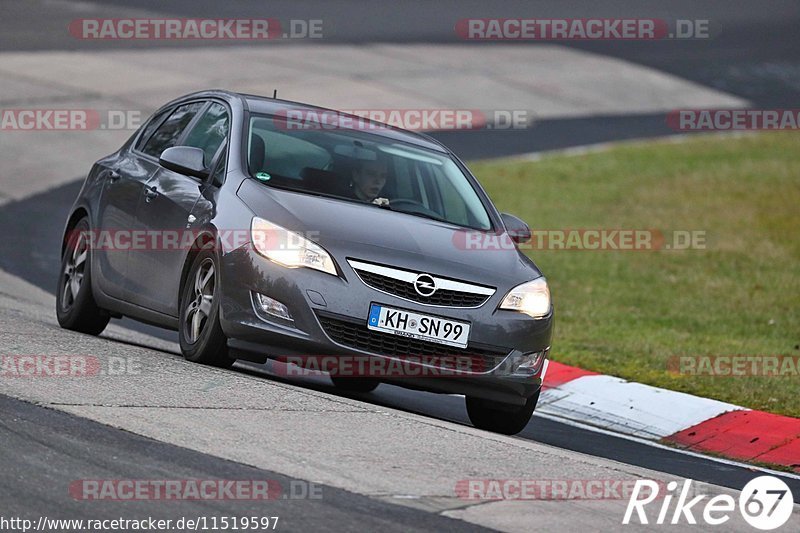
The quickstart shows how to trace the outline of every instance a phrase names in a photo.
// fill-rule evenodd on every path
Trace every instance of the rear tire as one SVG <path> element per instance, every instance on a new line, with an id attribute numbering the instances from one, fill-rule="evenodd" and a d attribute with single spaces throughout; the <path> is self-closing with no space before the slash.
<path id="1" fill-rule="evenodd" d="M 56 311 L 59 324 L 63 328 L 92 335 L 99 335 L 107 326 L 111 318 L 109 313 L 98 306 L 93 296 L 91 284 L 91 254 L 90 237 L 88 233 L 90 229 L 88 218 L 84 217 L 75 226 L 68 236 L 68 241 L 63 254 L 57 289 Z"/>
<path id="2" fill-rule="evenodd" d="M 532 416 L 539 398 L 540 390 L 535 395 L 528 399 L 524 405 L 520 406 L 469 397 L 466 398 L 466 405 L 468 414 L 471 421 L 476 428 L 508 435 L 513 435 L 519 433 L 526 427 Z"/>
<path id="3" fill-rule="evenodd" d="M 345 391 L 365 393 L 374 391 L 380 383 L 378 380 L 366 378 L 360 378 L 336 376 L 330 376 L 331 380 L 337 388 Z"/>
<path id="4" fill-rule="evenodd" d="M 221 328 L 219 320 L 219 302 L 220 298 L 219 269 L 215 253 L 211 250 L 201 250 L 194 259 L 181 292 L 180 309 L 179 340 L 182 353 L 187 361 L 224 368 L 229 368 L 236 360 L 230 358 L 226 338 Z"/>

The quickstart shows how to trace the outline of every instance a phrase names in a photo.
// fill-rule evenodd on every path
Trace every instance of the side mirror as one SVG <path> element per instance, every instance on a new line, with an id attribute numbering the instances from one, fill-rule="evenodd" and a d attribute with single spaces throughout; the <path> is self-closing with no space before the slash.
<path id="1" fill-rule="evenodd" d="M 177 146 L 165 149 L 159 159 L 160 165 L 169 170 L 185 175 L 205 179 L 209 176 L 209 170 L 205 165 L 204 161 L 205 157 L 204 151 L 200 148 L 184 146 Z"/>
<path id="2" fill-rule="evenodd" d="M 523 220 L 513 215 L 505 213 L 501 213 L 501 218 L 506 228 L 507 232 L 513 241 L 518 244 L 524 243 L 530 240 L 532 236 L 530 228 Z"/>

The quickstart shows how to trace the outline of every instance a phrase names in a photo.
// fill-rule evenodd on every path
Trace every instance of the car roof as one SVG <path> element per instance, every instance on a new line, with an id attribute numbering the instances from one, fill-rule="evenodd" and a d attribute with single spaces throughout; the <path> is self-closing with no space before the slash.
<path id="1" fill-rule="evenodd" d="M 369 123 L 381 127 L 368 130 L 368 133 L 445 153 L 450 151 L 438 141 L 423 133 L 410 131 L 359 116 L 328 108 L 287 100 L 223 90 L 209 90 L 193 93 L 177 100 L 201 97 L 224 97 L 240 99 L 251 112 L 274 115 L 289 111 L 308 112 L 310 116 L 324 112 L 333 113 L 356 120 L 362 123 Z M 356 128 L 343 128 L 341 129 L 356 129 Z"/>

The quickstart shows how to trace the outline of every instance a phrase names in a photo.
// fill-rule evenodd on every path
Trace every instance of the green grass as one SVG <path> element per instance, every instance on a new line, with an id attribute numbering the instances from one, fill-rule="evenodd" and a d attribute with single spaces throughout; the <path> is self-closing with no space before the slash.
<path id="1" fill-rule="evenodd" d="M 636 381 L 792 416 L 800 416 L 800 377 L 718 377 L 682 375 L 668 372 L 667 361 L 671 356 L 724 355 L 800 355 L 800 135 L 788 131 L 743 137 L 700 137 L 681 143 L 658 142 L 618 146 L 605 152 L 576 156 L 550 156 L 534 163 L 503 160 L 476 162 L 470 165 L 501 211 L 514 213 L 539 229 L 616 228 L 706 231 L 706 249 L 645 251 L 542 250 L 527 252 L 548 277 L 557 311 L 552 355 L 554 360 Z"/>

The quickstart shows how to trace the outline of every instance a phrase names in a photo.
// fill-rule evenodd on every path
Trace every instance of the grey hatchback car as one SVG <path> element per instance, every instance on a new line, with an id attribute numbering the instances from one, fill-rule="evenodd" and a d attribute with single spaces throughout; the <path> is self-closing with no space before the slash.
<path id="1" fill-rule="evenodd" d="M 524 429 L 534 411 L 546 370 L 553 323 L 553 308 L 547 283 L 538 268 L 518 247 L 530 238 L 530 228 L 515 216 L 500 214 L 465 165 L 449 150 L 431 137 L 330 110 L 283 100 L 221 91 L 204 91 L 177 99 L 160 108 L 118 151 L 94 163 L 70 212 L 63 235 L 56 312 L 62 327 L 90 334 L 100 334 L 112 318 L 126 317 L 178 331 L 181 349 L 189 361 L 225 367 L 239 359 L 261 363 L 277 358 L 280 368 L 327 372 L 338 388 L 367 393 L 383 382 L 433 392 L 464 395 L 470 419 L 476 427 L 512 435 Z"/>

